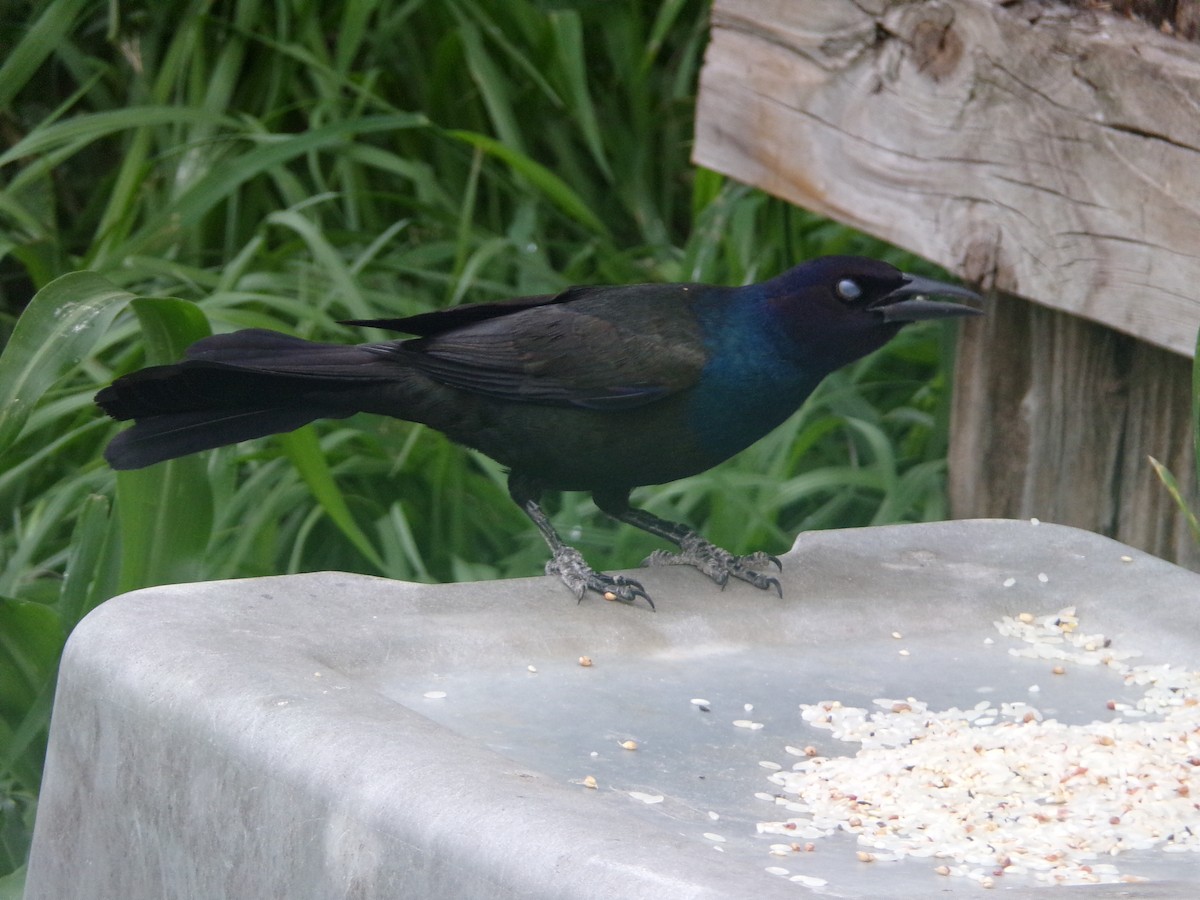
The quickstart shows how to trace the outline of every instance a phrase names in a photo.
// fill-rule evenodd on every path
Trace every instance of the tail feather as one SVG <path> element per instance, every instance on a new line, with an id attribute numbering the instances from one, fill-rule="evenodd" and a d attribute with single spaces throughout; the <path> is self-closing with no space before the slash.
<path id="1" fill-rule="evenodd" d="M 136 469 L 203 450 L 211 449 L 245 440 L 291 431 L 319 418 L 335 418 L 350 415 L 354 410 L 337 411 L 312 407 L 292 407 L 288 408 L 255 408 L 223 412 L 201 411 L 163 414 L 140 420 L 132 427 L 115 436 L 104 451 L 105 458 L 115 470 Z"/>
<path id="2" fill-rule="evenodd" d="M 318 419 L 347 417 L 360 409 L 356 400 L 364 383 L 388 381 L 399 373 L 395 362 L 352 345 L 319 344 L 267 331 L 249 330 L 207 338 L 190 347 L 183 362 L 174 365 L 151 367 L 122 377 L 96 394 L 96 403 L 114 419 L 135 421 L 134 426 L 113 438 L 104 455 L 115 469 L 134 469 L 206 449 L 291 430 Z"/>
<path id="3" fill-rule="evenodd" d="M 214 335 L 196 342 L 185 353 L 186 360 L 200 363 L 227 364 L 245 370 L 282 375 L 290 374 L 334 379 L 372 377 L 381 375 L 379 354 L 366 349 L 371 345 L 335 344 L 310 341 L 263 329 L 248 329 L 231 333 Z"/>

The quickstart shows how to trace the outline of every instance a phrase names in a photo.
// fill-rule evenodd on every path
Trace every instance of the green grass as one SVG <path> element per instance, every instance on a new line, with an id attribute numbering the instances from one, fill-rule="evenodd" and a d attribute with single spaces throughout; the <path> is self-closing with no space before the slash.
<path id="1" fill-rule="evenodd" d="M 11 48 L 0 71 L 0 607 L 0 872 L 20 869 L 27 848 L 58 656 L 65 636 L 86 611 L 120 591 L 166 582 L 339 569 L 421 580 L 461 580 L 536 574 L 546 559 L 541 540 L 507 496 L 500 467 L 420 426 L 362 416 L 117 476 L 103 464 L 100 450 L 117 429 L 91 405 L 96 388 L 144 363 L 175 358 L 186 343 L 210 331 L 260 325 L 329 341 L 364 338 L 335 320 L 404 315 L 451 304 L 550 291 L 575 283 L 694 280 L 744 284 L 824 252 L 862 252 L 924 272 L 921 264 L 883 245 L 688 164 L 696 78 L 706 36 L 706 7 L 697 1 L 465 0 L 114 3 L 50 0 L 27 4 L 27 17 L 0 23 L 0 45 Z M 943 517 L 949 345 L 942 329 L 910 328 L 886 350 L 835 375 L 785 427 L 707 475 L 637 492 L 635 500 L 660 515 L 687 520 L 729 549 L 783 551 L 801 530 Z M 566 494 L 553 507 L 554 518 L 596 565 L 628 568 L 657 546 L 648 536 L 605 522 L 586 496 Z"/>

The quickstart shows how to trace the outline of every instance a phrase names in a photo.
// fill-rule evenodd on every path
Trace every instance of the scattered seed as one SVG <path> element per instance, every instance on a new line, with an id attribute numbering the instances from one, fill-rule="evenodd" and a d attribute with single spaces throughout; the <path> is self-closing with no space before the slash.
<path id="1" fill-rule="evenodd" d="M 894 639 L 902 639 L 902 634 L 897 631 L 893 631 L 890 636 Z"/>
<path id="2" fill-rule="evenodd" d="M 1003 582 L 1002 586 L 1006 588 L 1013 587 L 1016 583 L 1016 578 L 1010 577 Z"/>
<path id="3" fill-rule="evenodd" d="M 664 796 L 635 791 L 629 791 L 628 794 L 631 798 L 638 800 L 648 805 L 658 804 L 664 800 Z"/>
<path id="4" fill-rule="evenodd" d="M 935 856 L 937 875 L 965 877 L 985 888 L 996 888 L 998 878 L 1025 876 L 1049 884 L 1132 882 L 1107 860 L 1130 851 L 1159 850 L 1172 853 L 1200 849 L 1200 838 L 1191 832 L 1200 788 L 1200 672 L 1167 665 L 1135 665 L 1126 661 L 1138 654 L 1118 649 L 1103 635 L 1087 634 L 1073 607 L 1048 615 L 1006 616 L 996 624 L 1001 634 L 1026 643 L 1012 655 L 1050 662 L 1053 673 L 1063 675 L 1071 664 L 1107 666 L 1145 694 L 1133 704 L 1109 700 L 1105 705 L 1123 716 L 1086 725 L 1065 725 L 1026 702 L 981 701 L 973 707 L 938 712 L 915 698 L 875 700 L 875 709 L 856 709 L 834 700 L 800 704 L 802 720 L 842 741 L 862 743 L 860 754 L 806 759 L 768 777 L 779 792 L 755 794 L 794 815 L 785 821 L 759 823 L 759 833 L 780 835 L 795 843 L 771 845 L 771 855 L 784 856 L 814 847 L 801 842 L 840 831 L 856 833 L 866 846 L 855 853 L 859 862 L 888 861 L 909 856 Z M 987 815 L 957 819 L 952 827 L 939 823 L 940 810 L 987 809 Z M 996 855 L 974 856 L 984 843 L 997 847 Z M 788 745 L 789 755 L 807 755 Z"/>
<path id="5" fill-rule="evenodd" d="M 1060 665 L 1055 665 L 1052 670 L 1052 673 L 1056 675 L 1064 675 L 1066 670 L 1064 666 Z"/>
<path id="6" fill-rule="evenodd" d="M 620 746 L 626 750 L 633 751 L 638 749 L 638 745 L 636 741 L 632 740 L 627 740 L 622 742 L 621 742 Z"/>
<path id="7" fill-rule="evenodd" d="M 1043 572 L 1037 574 L 1038 581 L 1042 583 L 1048 583 L 1049 579 L 1047 574 Z"/>
<path id="8" fill-rule="evenodd" d="M 769 866 L 764 869 L 767 873 L 780 876 L 784 876 L 789 875 L 789 870 L 785 868 L 776 866 Z"/>
<path id="9" fill-rule="evenodd" d="M 594 776 L 588 775 L 583 779 L 582 783 L 584 787 L 593 790 L 597 788 L 597 782 Z"/>
<path id="10" fill-rule="evenodd" d="M 444 699 L 447 695 L 445 691 L 429 691 L 424 693 L 424 698 L 429 699 Z"/>
<path id="11" fill-rule="evenodd" d="M 529 665 L 528 664 L 527 669 L 530 673 L 537 673 L 538 669 L 533 665 Z"/>
<path id="12" fill-rule="evenodd" d="M 581 667 L 590 667 L 594 664 L 591 658 L 592 657 L 584 655 L 586 656 L 580 656 L 578 662 Z"/>
<path id="13" fill-rule="evenodd" d="M 720 843 L 724 843 L 727 839 L 725 837 L 719 834 L 709 832 L 711 833 L 704 833 L 703 837 L 711 841 Z"/>

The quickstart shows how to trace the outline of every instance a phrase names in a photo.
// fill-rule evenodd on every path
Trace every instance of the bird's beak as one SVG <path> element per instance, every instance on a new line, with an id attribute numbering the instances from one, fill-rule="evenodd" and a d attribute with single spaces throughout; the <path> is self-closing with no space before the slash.
<path id="1" fill-rule="evenodd" d="M 906 274 L 904 284 L 871 305 L 870 309 L 881 314 L 885 322 L 903 323 L 934 319 L 978 315 L 982 310 L 958 303 L 936 302 L 928 297 L 951 297 L 983 303 L 983 297 L 963 287 L 921 277 Z"/>

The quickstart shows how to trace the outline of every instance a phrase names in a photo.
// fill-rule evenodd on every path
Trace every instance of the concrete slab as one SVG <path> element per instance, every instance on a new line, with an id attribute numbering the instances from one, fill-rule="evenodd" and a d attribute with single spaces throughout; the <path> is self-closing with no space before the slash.
<path id="1" fill-rule="evenodd" d="M 789 876 L 823 877 L 827 896 L 913 897 L 980 890 L 970 879 L 939 877 L 928 859 L 874 865 L 857 862 L 852 835 L 822 839 L 813 852 L 773 858 L 755 823 L 789 816 L 754 794 L 777 792 L 760 760 L 791 766 L 785 745 L 816 745 L 823 754 L 853 755 L 855 749 L 800 721 L 798 704 L 830 699 L 867 706 L 878 697 L 919 697 L 935 708 L 1027 699 L 1031 683 L 1042 683 L 1037 705 L 1066 723 L 1111 718 L 1103 703 L 1125 690 L 1116 674 L 1096 666 L 1055 680 L 1043 660 L 1016 659 L 991 623 L 1003 615 L 1077 607 L 1082 626 L 1156 661 L 1200 669 L 1200 577 L 1101 537 L 1069 528 L 1008 521 L 969 521 L 804 534 L 783 561 L 784 600 L 737 583 L 721 591 L 691 569 L 637 570 L 659 612 L 589 598 L 579 605 L 550 577 L 432 587 L 336 573 L 163 587 L 118 597 L 91 614 L 73 634 L 63 661 L 26 895 L 29 900 L 172 898 L 616 897 L 627 898 L 792 897 L 807 890 Z M 1200 854 L 1141 851 L 1120 864 L 1150 881 L 1118 887 L 1122 896 L 1183 897 L 1200 879 Z M 1047 891 L 1023 875 L 1002 881 L 1022 896 Z"/>

